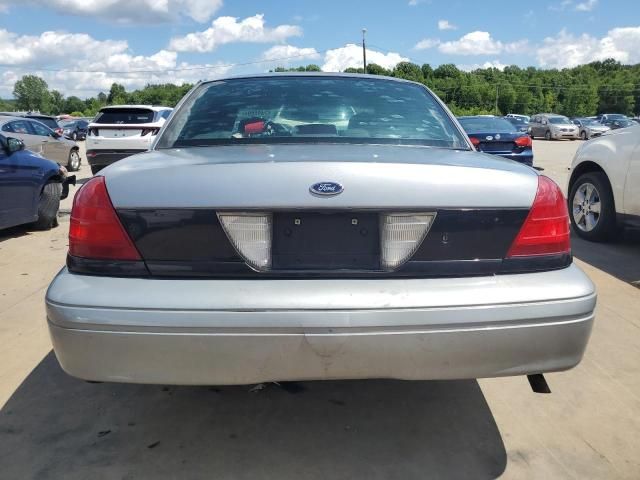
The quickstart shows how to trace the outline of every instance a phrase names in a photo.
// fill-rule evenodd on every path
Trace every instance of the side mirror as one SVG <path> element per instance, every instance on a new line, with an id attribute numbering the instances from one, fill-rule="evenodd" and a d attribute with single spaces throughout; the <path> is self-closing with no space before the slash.
<path id="1" fill-rule="evenodd" d="M 14 153 L 25 149 L 25 145 L 23 141 L 19 139 L 11 137 L 7 137 L 9 138 L 6 138 L 7 146 L 6 148 L 9 155 L 13 154 Z"/>

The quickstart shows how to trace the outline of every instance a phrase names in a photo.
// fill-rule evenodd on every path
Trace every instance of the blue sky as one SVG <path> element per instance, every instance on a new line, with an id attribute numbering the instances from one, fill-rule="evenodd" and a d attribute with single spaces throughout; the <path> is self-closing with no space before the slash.
<path id="1" fill-rule="evenodd" d="M 187 82 L 229 74 L 265 71 L 278 65 L 318 64 L 331 71 L 360 65 L 360 52 L 352 45 L 360 42 L 362 27 L 366 27 L 370 60 L 388 67 L 401 60 L 432 64 L 453 63 L 465 69 L 491 65 L 498 67 L 511 64 L 561 68 L 609 57 L 628 63 L 640 63 L 640 1 L 632 0 L 539 0 L 535 2 L 438 0 L 338 0 L 308 1 L 279 0 L 275 2 L 202 0 L 0 0 L 0 97 L 10 97 L 14 81 L 27 72 L 44 76 L 52 88 L 83 97 L 95 94 L 117 80 L 132 88 L 159 81 Z"/>

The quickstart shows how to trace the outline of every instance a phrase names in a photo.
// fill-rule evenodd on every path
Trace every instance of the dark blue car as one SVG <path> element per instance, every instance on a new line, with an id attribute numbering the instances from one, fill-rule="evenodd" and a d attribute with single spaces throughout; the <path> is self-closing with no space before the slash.
<path id="1" fill-rule="evenodd" d="M 494 154 L 532 166 L 533 164 L 533 158 L 532 139 L 527 133 L 519 131 L 513 124 L 503 118 L 491 116 L 469 116 L 459 117 L 458 119 L 478 151 Z"/>
<path id="2" fill-rule="evenodd" d="M 0 135 L 0 229 L 28 223 L 32 224 L 35 229 L 44 230 L 57 226 L 57 217 L 60 200 L 68 195 L 69 183 L 75 184 L 75 176 L 67 176 L 66 170 L 54 162 L 41 157 L 25 149 L 24 144 L 21 140 Z"/>

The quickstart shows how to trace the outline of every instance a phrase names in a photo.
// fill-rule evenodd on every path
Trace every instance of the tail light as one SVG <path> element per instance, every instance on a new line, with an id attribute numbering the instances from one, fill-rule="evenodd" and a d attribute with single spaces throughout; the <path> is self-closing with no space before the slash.
<path id="1" fill-rule="evenodd" d="M 568 211 L 566 201 L 559 187 L 548 177 L 540 175 L 538 179 L 538 188 L 534 202 L 526 219 L 508 253 L 507 258 L 528 256 L 547 255 L 570 253 L 570 235 Z"/>
<path id="2" fill-rule="evenodd" d="M 474 137 L 469 137 L 470 140 L 473 145 L 477 147 L 480 144 L 480 140 L 478 138 Z"/>
<path id="3" fill-rule="evenodd" d="M 57 128 L 54 130 L 58 135 L 62 136 L 64 132 L 65 131 L 61 128 Z"/>
<path id="4" fill-rule="evenodd" d="M 518 147 L 531 147 L 532 145 L 532 140 L 530 136 L 529 135 L 525 135 L 525 136 L 518 137 L 514 142 Z"/>
<path id="5" fill-rule="evenodd" d="M 256 270 L 261 271 L 268 270 L 271 266 L 272 219 L 271 214 L 249 213 L 219 213 L 218 218 L 227 236 L 235 248 L 245 260 L 249 266 Z"/>
<path id="6" fill-rule="evenodd" d="M 429 230 L 435 217 L 436 213 L 409 213 L 405 214 L 395 213 L 381 215 L 381 264 L 383 269 L 388 270 L 393 270 L 397 268 L 407 261 L 415 252 L 419 247 Z"/>
<path id="7" fill-rule="evenodd" d="M 95 259 L 122 260 L 141 260 L 141 257 L 121 224 L 109 197 L 104 177 L 100 176 L 91 179 L 79 190 L 74 199 L 70 221 L 69 244 L 69 254 L 76 257 Z"/>
<path id="8" fill-rule="evenodd" d="M 157 135 L 158 131 L 159 133 L 159 128 L 143 128 L 141 132 L 141 136 L 145 136 L 149 134 L 150 134 L 153 136 Z"/>

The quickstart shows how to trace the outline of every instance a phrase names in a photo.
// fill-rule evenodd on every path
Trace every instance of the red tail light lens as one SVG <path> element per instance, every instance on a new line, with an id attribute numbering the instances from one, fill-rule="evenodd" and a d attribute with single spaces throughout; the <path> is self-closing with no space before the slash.
<path id="1" fill-rule="evenodd" d="M 469 137 L 469 138 L 471 142 L 474 146 L 478 146 L 480 144 L 480 140 L 478 138 L 474 137 Z"/>
<path id="2" fill-rule="evenodd" d="M 532 145 L 532 140 L 530 136 L 529 135 L 525 135 L 525 136 L 520 137 L 515 140 L 515 144 L 520 147 L 531 147 Z"/>
<path id="3" fill-rule="evenodd" d="M 560 189 L 552 180 L 545 176 L 539 176 L 537 193 L 532 207 L 526 219 L 508 253 L 506 258 L 527 256 L 561 254 L 570 252 L 570 235 L 568 211 L 566 201 Z"/>
<path id="4" fill-rule="evenodd" d="M 99 176 L 91 179 L 78 191 L 74 199 L 70 222 L 69 245 L 69 252 L 72 256 L 95 259 L 124 260 L 141 260 L 141 257 L 120 222 L 108 194 L 104 177 Z"/>

